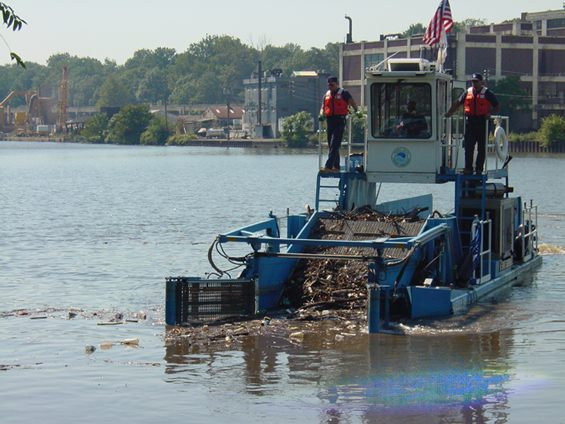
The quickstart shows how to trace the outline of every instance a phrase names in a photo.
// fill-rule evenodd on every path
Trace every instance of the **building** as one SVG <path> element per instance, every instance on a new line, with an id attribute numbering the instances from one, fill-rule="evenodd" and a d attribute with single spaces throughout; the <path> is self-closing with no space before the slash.
<path id="1" fill-rule="evenodd" d="M 281 131 L 282 119 L 303 111 L 311 114 L 313 118 L 318 116 L 323 96 L 327 89 L 327 78 L 328 74 L 308 71 L 295 72 L 289 77 L 284 77 L 281 70 L 262 71 L 262 77 L 260 81 L 256 73 L 249 79 L 244 80 L 245 98 L 245 114 L 242 128 L 254 138 L 269 138 L 278 137 Z M 261 103 L 261 108 L 257 107 Z"/>
<path id="2" fill-rule="evenodd" d="M 212 105 L 207 107 L 200 118 L 201 122 L 209 122 L 212 128 L 218 128 L 229 127 L 232 129 L 241 129 L 243 120 L 245 115 L 245 109 L 240 106 L 230 106 L 228 111 L 228 106 L 224 105 Z"/>
<path id="3" fill-rule="evenodd" d="M 487 87 L 489 81 L 497 81 L 509 75 L 519 75 L 521 80 L 520 84 L 531 100 L 531 112 L 522 115 L 519 120 L 514 120 L 513 125 L 514 130 L 528 130 L 538 128 L 541 119 L 552 114 L 565 115 L 565 9 L 543 12 L 523 13 L 521 18 L 508 22 L 468 28 L 466 33 L 450 33 L 448 37 L 449 47 L 445 68 L 450 69 L 456 80 L 469 81 L 473 73 L 479 72 L 485 74 Z M 340 79 L 345 87 L 364 104 L 365 94 L 363 81 L 365 69 L 395 54 L 395 58 L 422 58 L 432 59 L 436 57 L 436 51 L 425 44 L 421 35 L 408 38 L 392 37 L 381 37 L 380 41 L 342 44 L 340 51 Z"/>

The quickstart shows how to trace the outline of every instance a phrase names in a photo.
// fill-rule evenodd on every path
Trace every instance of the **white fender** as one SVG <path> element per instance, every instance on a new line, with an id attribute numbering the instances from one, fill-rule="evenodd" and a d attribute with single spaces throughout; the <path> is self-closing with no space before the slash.
<path id="1" fill-rule="evenodd" d="M 494 134 L 495 140 L 495 145 L 496 153 L 498 157 L 501 161 L 505 161 L 508 155 L 508 137 L 506 133 L 502 127 L 498 126 L 495 130 Z"/>

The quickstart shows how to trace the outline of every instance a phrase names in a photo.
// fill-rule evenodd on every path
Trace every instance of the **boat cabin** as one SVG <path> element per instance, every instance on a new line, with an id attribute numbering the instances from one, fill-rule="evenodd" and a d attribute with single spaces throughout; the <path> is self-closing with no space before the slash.
<path id="1" fill-rule="evenodd" d="M 455 84 L 450 74 L 436 72 L 436 64 L 423 59 L 388 59 L 386 69 L 371 69 L 366 72 L 368 119 L 365 171 L 368 181 L 379 182 L 423 183 L 445 182 L 441 174 L 454 173 L 463 166 L 462 142 L 464 125 L 461 117 L 455 117 L 454 131 L 447 132 L 451 127 L 452 120 L 443 117 L 452 104 L 452 95 Z"/>

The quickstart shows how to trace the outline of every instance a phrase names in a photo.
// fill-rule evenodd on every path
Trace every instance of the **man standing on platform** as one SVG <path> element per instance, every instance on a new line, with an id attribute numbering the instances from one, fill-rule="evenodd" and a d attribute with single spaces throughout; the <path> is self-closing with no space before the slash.
<path id="1" fill-rule="evenodd" d="M 483 76 L 477 73 L 472 75 L 472 86 L 465 92 L 460 97 L 452 106 L 445 116 L 450 117 L 463 103 L 465 107 L 465 115 L 467 119 L 464 142 L 465 154 L 465 163 L 464 174 L 469 175 L 473 175 L 473 167 L 475 144 L 479 145 L 475 167 L 475 174 L 480 176 L 483 172 L 486 155 L 486 131 L 488 123 L 492 115 L 496 114 L 500 110 L 500 105 L 493 92 L 483 85 Z"/>
<path id="2" fill-rule="evenodd" d="M 324 98 L 324 101 L 320 113 L 320 121 L 327 119 L 327 125 L 326 133 L 329 146 L 329 153 L 328 158 L 324 167 L 319 170 L 323 173 L 340 172 L 340 149 L 346 125 L 346 118 L 348 114 L 348 107 L 351 106 L 357 114 L 358 112 L 358 106 L 349 92 L 343 88 L 339 88 L 338 79 L 334 76 L 329 76 L 327 82 L 328 90 Z"/>

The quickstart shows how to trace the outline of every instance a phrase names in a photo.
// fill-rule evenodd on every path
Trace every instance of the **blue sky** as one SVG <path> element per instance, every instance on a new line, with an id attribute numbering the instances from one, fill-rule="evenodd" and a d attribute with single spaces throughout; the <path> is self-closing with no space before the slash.
<path id="1" fill-rule="evenodd" d="M 353 41 L 378 39 L 380 34 L 403 32 L 410 24 L 420 22 L 427 26 L 440 0 L 356 0 L 352 1 L 340 0 L 285 0 L 281 1 L 217 0 L 208 1 L 170 0 L 151 1 L 145 0 L 6 0 L 16 13 L 29 23 L 18 32 L 2 29 L 0 33 L 11 48 L 25 60 L 45 64 L 50 55 L 67 52 L 75 56 L 96 58 L 102 61 L 107 57 L 122 65 L 137 50 L 145 48 L 169 47 L 183 53 L 191 43 L 198 42 L 207 35 L 230 35 L 258 48 L 266 44 L 281 46 L 287 43 L 295 43 L 306 49 L 313 47 L 324 47 L 327 42 L 343 42 L 348 31 L 348 22 L 343 16 L 347 14 L 353 19 Z M 454 20 L 459 21 L 469 18 L 482 19 L 495 23 L 519 17 L 522 12 L 534 12 L 564 8 L 562 0 L 541 0 L 534 2 L 523 0 L 502 1 L 482 0 L 450 0 Z M 10 61 L 7 47 L 0 43 L 0 65 Z"/>

